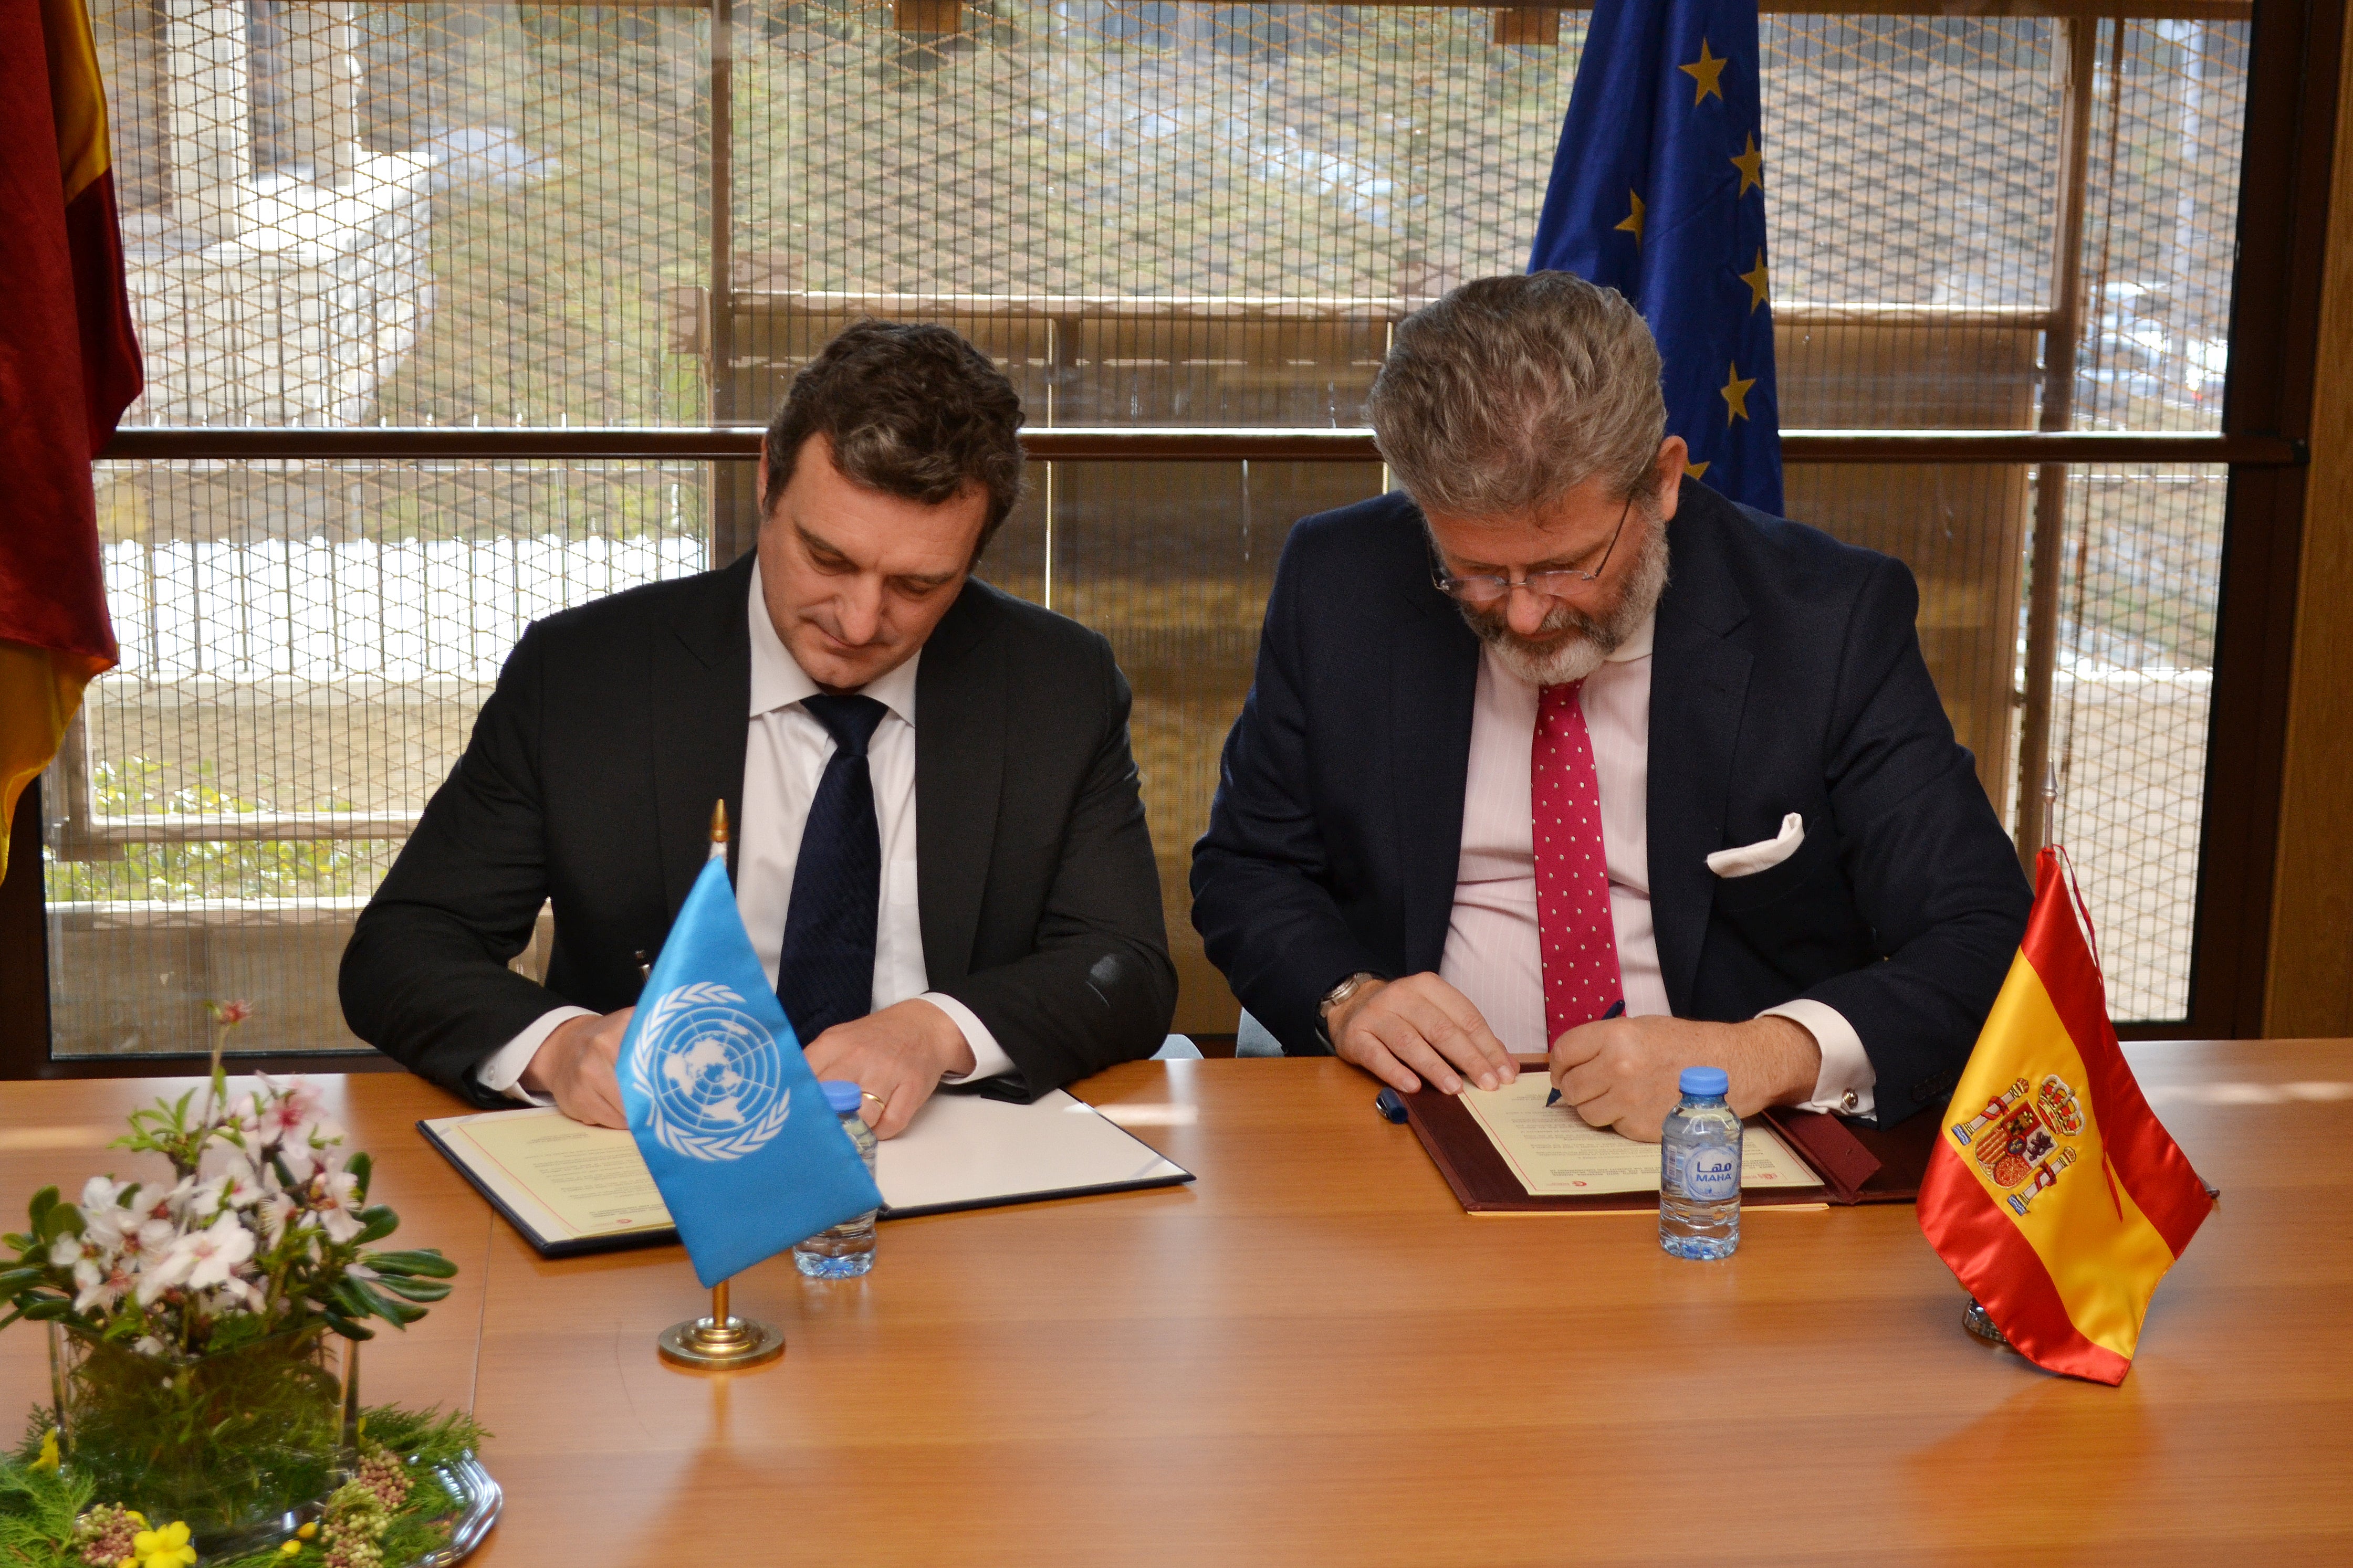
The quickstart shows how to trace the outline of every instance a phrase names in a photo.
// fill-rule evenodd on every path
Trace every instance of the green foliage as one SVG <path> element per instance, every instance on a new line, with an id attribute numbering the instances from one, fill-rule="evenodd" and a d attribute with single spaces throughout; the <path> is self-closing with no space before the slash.
<path id="1" fill-rule="evenodd" d="M 447 1541 L 447 1518 L 458 1501 L 432 1471 L 480 1449 L 490 1435 L 465 1413 L 385 1406 L 368 1408 L 360 1425 L 365 1444 L 382 1447 L 408 1463 L 412 1489 L 386 1523 L 379 1542 L 386 1564 L 411 1563 Z M 76 1464 L 61 1471 L 35 1468 L 42 1435 L 51 1428 L 48 1412 L 37 1408 L 21 1447 L 0 1459 L 0 1568 L 87 1568 L 68 1546 L 79 1516 L 107 1492 Z M 323 1535 L 317 1535 L 289 1554 L 273 1542 L 230 1558 L 205 1558 L 206 1568 L 323 1568 L 327 1556 Z M 299 1500 L 306 1503 L 322 1497 L 337 1478 L 322 1473 L 318 1489 Z"/>
<path id="2" fill-rule="evenodd" d="M 331 1485 L 339 1433 L 339 1386 L 332 1371 L 322 1363 L 322 1326 L 256 1341 L 187 1362 L 162 1361 L 115 1342 L 87 1345 L 69 1373 L 72 1468 L 91 1479 L 99 1494 L 139 1510 L 151 1518 L 188 1521 L 200 1541 L 320 1496 Z"/>
<path id="3" fill-rule="evenodd" d="M 93 1500 L 93 1489 L 88 1479 L 30 1467 L 29 1453 L 0 1459 L 0 1563 L 14 1568 L 85 1568 L 67 1548 L 77 1519 Z M 28 1450 L 37 1447 L 42 1426 L 29 1436 Z"/>

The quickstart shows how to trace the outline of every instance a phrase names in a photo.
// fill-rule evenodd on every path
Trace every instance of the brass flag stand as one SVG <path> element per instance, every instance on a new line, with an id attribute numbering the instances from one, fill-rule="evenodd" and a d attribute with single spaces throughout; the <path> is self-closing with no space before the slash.
<path id="1" fill-rule="evenodd" d="M 723 1279 L 712 1288 L 711 1315 L 681 1321 L 661 1331 L 658 1341 L 659 1354 L 667 1363 L 696 1370 L 736 1370 L 765 1364 L 782 1356 L 786 1347 L 782 1331 L 760 1320 L 735 1317 L 730 1310 L 729 1282 Z"/>
<path id="2" fill-rule="evenodd" d="M 712 1287 L 710 1315 L 677 1322 L 659 1334 L 658 1350 L 663 1362 L 692 1370 L 714 1371 L 738 1370 L 765 1364 L 782 1356 L 787 1347 L 781 1329 L 760 1320 L 735 1317 L 730 1309 L 730 1282 L 724 1279 Z M 715 802 L 710 831 L 712 858 L 724 857 L 730 831 L 724 802 Z"/>

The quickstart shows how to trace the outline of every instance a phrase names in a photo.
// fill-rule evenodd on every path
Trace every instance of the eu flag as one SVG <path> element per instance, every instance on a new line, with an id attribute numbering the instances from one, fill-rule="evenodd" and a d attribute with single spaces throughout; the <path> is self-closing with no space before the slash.
<path id="1" fill-rule="evenodd" d="M 1779 515 L 1783 506 L 1772 318 L 1768 300 L 1757 0 L 1596 0 L 1530 258 L 1530 270 L 1565 270 L 1620 290 L 1642 312 L 1662 350 L 1668 431 L 1688 442 L 1689 473 L 1737 501 Z"/>
<path id="2" fill-rule="evenodd" d="M 854 1145 L 828 1108 L 742 924 L 723 859 L 713 857 L 691 889 L 653 967 L 616 1063 L 628 1124 L 702 1285 L 708 1288 L 831 1226 L 880 1205 L 881 1195 Z"/>

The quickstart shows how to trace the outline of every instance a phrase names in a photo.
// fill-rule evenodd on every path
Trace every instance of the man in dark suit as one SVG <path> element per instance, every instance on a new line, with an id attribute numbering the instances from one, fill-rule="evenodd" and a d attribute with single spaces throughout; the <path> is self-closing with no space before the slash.
<path id="1" fill-rule="evenodd" d="M 1939 705 L 1913 628 L 1917 590 L 1901 563 L 1733 503 L 1687 478 L 1685 443 L 1665 434 L 1657 352 L 1640 318 L 1617 293 L 1552 272 L 1471 283 L 1402 323 L 1371 398 L 1380 447 L 1404 490 L 1300 522 L 1278 565 L 1251 692 L 1225 747 L 1221 782 L 1192 870 L 1195 921 L 1246 1008 L 1295 1054 L 1334 1049 L 1399 1089 L 1494 1087 L 1517 1076 L 1512 1055 L 1547 1052 L 1554 1082 L 1588 1121 L 1656 1141 L 1684 1065 L 1725 1067 L 1738 1111 L 1794 1103 L 1891 1123 L 1947 1098 L 2015 952 L 2031 898 L 2014 855 Z"/>
<path id="2" fill-rule="evenodd" d="M 819 1077 L 858 1081 L 878 1135 L 893 1137 L 943 1080 L 1023 1100 L 1160 1046 L 1175 1003 L 1156 874 L 1127 734 L 1131 694 L 1103 637 L 971 578 L 972 567 L 1020 491 L 1019 403 L 1002 374 L 948 329 L 869 321 L 849 328 L 797 376 L 763 446 L 758 550 L 724 570 L 629 591 L 533 624 L 515 647 L 461 757 L 358 922 L 341 970 L 342 1004 L 353 1031 L 420 1073 L 482 1104 L 552 1101 L 580 1121 L 624 1125 L 613 1067 L 642 974 L 703 864 L 714 801 L 738 826 L 727 848 L 747 930 Z M 554 939 L 543 986 L 508 968 L 552 899 Z"/>

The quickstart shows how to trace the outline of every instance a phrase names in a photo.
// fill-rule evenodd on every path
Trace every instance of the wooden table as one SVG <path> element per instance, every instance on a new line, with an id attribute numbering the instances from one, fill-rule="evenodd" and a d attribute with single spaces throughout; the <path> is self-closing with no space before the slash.
<path id="1" fill-rule="evenodd" d="M 1962 1332 L 1959 1289 L 1920 1237 L 1909 1206 L 1750 1215 L 1738 1257 L 1706 1266 L 1665 1258 L 1643 1216 L 1466 1217 L 1407 1131 L 1375 1117 L 1369 1080 L 1332 1060 L 1133 1063 L 1081 1089 L 1200 1176 L 1190 1187 L 887 1224 L 876 1272 L 862 1282 L 805 1282 L 782 1260 L 738 1278 L 736 1302 L 786 1327 L 790 1352 L 771 1368 L 722 1377 L 681 1373 L 656 1360 L 654 1333 L 702 1302 L 679 1249 L 541 1262 L 409 1130 L 451 1102 L 415 1079 L 357 1076 L 332 1086 L 412 1245 L 438 1245 L 463 1264 L 457 1294 L 421 1325 L 369 1347 L 371 1396 L 468 1405 L 496 1436 L 484 1457 L 509 1493 L 505 1520 L 474 1561 L 487 1564 L 1108 1564 L 2015 1562 L 2353 1562 L 2353 1042 L 2248 1042 L 2133 1047 L 2150 1099 L 2225 1203 L 2157 1296 L 2133 1375 L 2115 1391 L 2050 1377 Z M 99 1150 L 153 1083 L 80 1080 L 0 1088 L 0 1191 L 10 1198 L 122 1163 Z M 20 1328 L 0 1335 L 0 1411 L 22 1411 L 44 1388 L 42 1337 Z"/>

